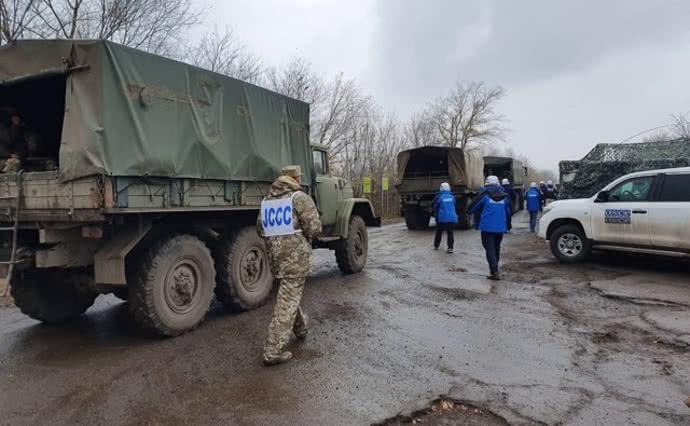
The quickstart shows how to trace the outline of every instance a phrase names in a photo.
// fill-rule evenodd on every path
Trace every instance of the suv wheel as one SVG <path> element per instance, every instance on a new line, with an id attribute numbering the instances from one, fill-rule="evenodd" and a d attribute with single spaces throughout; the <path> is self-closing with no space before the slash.
<path id="1" fill-rule="evenodd" d="M 550 237 L 550 245 L 553 255 L 560 261 L 570 263 L 580 262 L 584 260 L 589 256 L 591 249 L 591 244 L 581 229 L 575 225 L 564 225 L 557 228 Z"/>

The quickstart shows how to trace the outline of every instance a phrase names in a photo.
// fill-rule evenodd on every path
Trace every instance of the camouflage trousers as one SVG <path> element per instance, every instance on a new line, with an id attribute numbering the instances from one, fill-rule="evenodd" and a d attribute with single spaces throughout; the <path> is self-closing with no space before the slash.
<path id="1" fill-rule="evenodd" d="M 291 331 L 294 331 L 297 336 L 305 336 L 307 331 L 307 320 L 300 306 L 301 299 L 304 288 L 305 281 L 305 277 L 291 277 L 289 278 L 282 278 L 271 322 L 269 326 L 268 335 L 264 347 L 264 359 L 269 360 L 278 356 L 284 351 L 288 343 Z"/>

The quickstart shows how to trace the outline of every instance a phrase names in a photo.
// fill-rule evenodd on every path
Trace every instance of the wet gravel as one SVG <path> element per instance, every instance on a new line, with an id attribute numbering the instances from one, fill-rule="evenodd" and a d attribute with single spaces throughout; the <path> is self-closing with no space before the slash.
<path id="1" fill-rule="evenodd" d="M 319 252 L 305 292 L 304 307 L 312 319 L 309 339 L 292 347 L 296 358 L 289 364 L 265 369 L 259 358 L 271 312 L 270 304 L 251 312 L 232 315 L 215 305 L 205 324 L 193 332 L 174 339 L 153 339 L 140 335 L 128 318 L 126 304 L 110 296 L 101 296 L 82 319 L 60 326 L 44 326 L 21 315 L 15 307 L 0 307 L 0 424 L 356 424 L 422 422 L 429 424 L 690 424 L 690 408 L 684 403 L 690 396 L 690 271 L 689 262 L 642 256 L 599 254 L 584 265 L 560 265 L 554 261 L 544 243 L 526 232 L 525 216 L 514 219 L 516 230 L 505 238 L 502 282 L 486 280 L 487 270 L 476 231 L 457 232 L 455 254 L 430 249 L 434 230 L 410 232 L 398 223 L 371 230 L 369 263 L 363 273 L 346 277 L 338 272 L 332 252 Z M 432 411 L 440 396 L 454 402 L 453 409 Z"/>

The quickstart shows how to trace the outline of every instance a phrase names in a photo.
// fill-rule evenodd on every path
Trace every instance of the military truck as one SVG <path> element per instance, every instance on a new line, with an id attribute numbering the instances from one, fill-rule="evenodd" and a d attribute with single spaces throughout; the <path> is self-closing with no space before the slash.
<path id="1" fill-rule="evenodd" d="M 351 186 L 331 173 L 326 149 L 309 145 L 309 105 L 256 86 L 178 62 L 105 41 L 22 41 L 0 48 L 0 98 L 12 101 L 28 123 L 38 130 L 58 165 L 58 170 L 18 172 L 0 176 L 0 217 L 7 278 L 15 304 L 28 316 L 49 323 L 75 318 L 92 305 L 97 294 L 110 293 L 129 301 L 130 312 L 140 327 L 161 335 L 174 336 L 193 329 L 204 319 L 214 296 L 232 310 L 250 310 L 265 303 L 273 284 L 264 243 L 255 230 L 260 203 L 282 166 L 301 165 L 303 190 L 314 197 L 325 231 L 314 247 L 334 250 L 337 264 L 345 274 L 360 272 L 367 261 L 367 227 L 381 224 L 368 200 L 354 198 Z"/>
<path id="2" fill-rule="evenodd" d="M 524 195 L 526 190 L 528 169 L 518 160 L 510 157 L 484 156 L 484 177 L 491 175 L 497 176 L 501 181 L 508 178 L 511 188 L 515 191 L 515 196 L 512 207 L 514 212 L 524 209 Z"/>
<path id="3" fill-rule="evenodd" d="M 398 171 L 398 178 L 396 187 L 400 195 L 400 212 L 404 219 L 409 230 L 417 230 L 427 228 L 433 215 L 432 206 L 433 199 L 439 190 L 440 184 L 447 181 L 456 197 L 456 209 L 459 219 L 459 227 L 469 229 L 472 225 L 473 217 L 465 212 L 469 202 L 483 184 L 483 160 L 479 154 L 457 148 L 433 146 L 427 146 L 400 152 L 397 159 Z"/>

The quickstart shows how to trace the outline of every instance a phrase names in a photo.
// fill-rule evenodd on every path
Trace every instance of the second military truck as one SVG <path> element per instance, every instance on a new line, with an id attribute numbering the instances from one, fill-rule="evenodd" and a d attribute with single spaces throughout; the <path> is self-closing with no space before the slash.
<path id="1" fill-rule="evenodd" d="M 345 273 L 356 273 L 365 266 L 368 247 L 367 227 L 381 224 L 368 200 L 354 198 L 351 186 L 330 173 L 327 150 L 309 145 L 309 105 L 256 86 L 184 64 L 105 41 L 22 41 L 0 48 L 0 98 L 20 114 L 25 125 L 40 134 L 42 156 L 53 158 L 54 169 L 46 170 L 29 158 L 23 159 L 23 172 L 0 175 L 0 216 L 6 272 L 15 304 L 26 314 L 41 321 L 60 322 L 82 314 L 100 293 L 112 293 L 129 301 L 130 312 L 141 327 L 162 335 L 176 335 L 195 328 L 205 317 L 214 296 L 233 310 L 251 310 L 266 301 L 273 283 L 264 243 L 255 230 L 260 203 L 282 166 L 299 165 L 303 169 L 302 188 L 315 199 L 325 231 L 314 247 L 334 250 L 338 266 Z"/>
<path id="2" fill-rule="evenodd" d="M 401 205 L 401 213 L 404 217 L 408 229 L 415 230 L 427 228 L 433 215 L 432 202 L 439 190 L 440 184 L 447 181 L 456 197 L 456 209 L 459 219 L 459 227 L 468 229 L 472 226 L 472 216 L 466 213 L 467 205 L 483 184 L 483 161 L 480 154 L 458 148 L 431 146 L 427 146 L 403 151 L 398 156 L 398 179 L 397 188 L 400 195 Z"/>
<path id="3" fill-rule="evenodd" d="M 520 161 L 510 157 L 486 156 L 483 157 L 484 163 L 484 177 L 491 175 L 497 176 L 502 181 L 508 178 L 510 187 L 514 192 L 514 196 L 512 200 L 512 211 L 516 212 L 523 209 L 524 205 L 524 196 L 528 169 Z"/>

